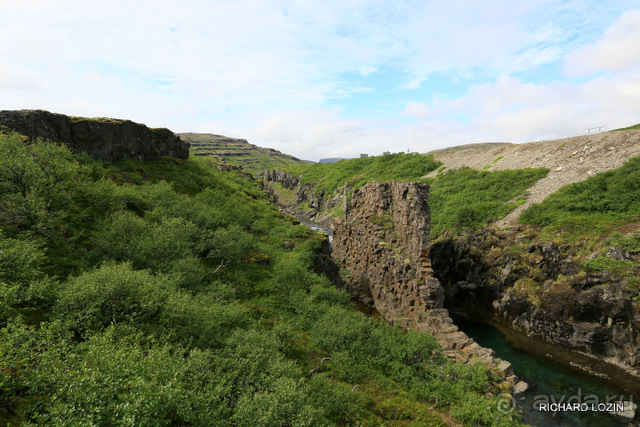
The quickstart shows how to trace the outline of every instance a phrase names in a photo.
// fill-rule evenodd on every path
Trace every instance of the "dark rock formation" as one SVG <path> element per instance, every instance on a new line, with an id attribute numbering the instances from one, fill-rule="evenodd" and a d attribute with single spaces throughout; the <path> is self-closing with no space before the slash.
<path id="1" fill-rule="evenodd" d="M 68 144 L 74 152 L 85 152 L 97 159 L 113 162 L 120 159 L 129 158 L 140 161 L 156 159 L 166 156 L 182 159 L 187 159 L 189 154 L 189 143 L 182 140 L 170 131 L 163 128 L 151 129 L 144 125 L 125 120 L 120 120 L 104 118 L 89 118 L 71 117 L 40 110 L 21 110 L 17 111 L 0 111 L 0 125 L 33 139 L 39 138 Z"/>
<path id="2" fill-rule="evenodd" d="M 623 277 L 617 277 L 606 271 L 590 271 L 582 268 L 576 259 L 579 248 L 575 245 L 560 245 L 542 240 L 534 234 L 527 235 L 526 230 L 501 230 L 487 228 L 477 232 L 442 238 L 432 246 L 431 255 L 435 275 L 445 287 L 446 306 L 476 320 L 494 322 L 557 346 L 576 351 L 618 366 L 635 375 L 640 377 L 640 306 L 633 303 L 633 297 L 637 292 L 630 288 Z M 614 255 L 620 251 L 611 247 L 605 253 Z M 624 260 L 632 256 L 623 253 Z"/>
<path id="3" fill-rule="evenodd" d="M 265 171 L 264 180 L 268 182 L 268 181 L 275 182 L 282 184 L 282 187 L 291 190 L 297 186 L 299 182 L 299 178 L 287 172 L 283 172 L 277 169 Z"/>
<path id="4" fill-rule="evenodd" d="M 354 282 L 373 299 L 377 310 L 386 318 L 393 321 L 400 321 L 409 327 L 427 309 L 442 307 L 444 297 L 442 287 L 431 275 L 428 236 L 430 224 L 429 208 L 427 204 L 428 186 L 423 184 L 400 182 L 383 183 L 373 182 L 353 192 L 345 221 L 334 220 L 334 235 L 333 252 L 334 258 L 342 260 L 342 266 L 349 271 Z"/>
<path id="5" fill-rule="evenodd" d="M 378 312 L 387 320 L 407 328 L 430 332 L 439 341 L 448 357 L 468 361 L 481 361 L 509 376 L 512 372 L 509 362 L 495 358 L 492 350 L 481 347 L 454 325 L 447 310 L 443 308 L 444 294 L 442 286 L 432 274 L 429 252 L 430 215 L 427 200 L 429 187 L 422 183 L 394 181 L 386 183 L 372 182 L 356 190 L 347 205 L 345 220 L 335 219 L 334 226 L 333 257 L 342 269 L 348 273 L 347 286 L 354 296 L 359 296 L 363 302 L 372 302 Z"/>

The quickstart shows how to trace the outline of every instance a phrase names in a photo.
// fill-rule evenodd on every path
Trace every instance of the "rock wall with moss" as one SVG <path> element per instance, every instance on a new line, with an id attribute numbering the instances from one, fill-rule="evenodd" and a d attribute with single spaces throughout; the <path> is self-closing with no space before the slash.
<path id="1" fill-rule="evenodd" d="M 72 117 L 40 110 L 18 110 L 16 111 L 0 111 L 0 126 L 33 139 L 39 138 L 56 142 L 62 142 L 68 145 L 75 152 L 84 152 L 99 160 L 112 161 L 123 159 L 133 159 L 139 161 L 153 160 L 167 156 L 182 159 L 187 159 L 189 155 L 189 143 L 182 140 L 166 128 L 151 129 L 144 125 L 127 120 L 121 120 L 105 118 L 90 118 Z"/>

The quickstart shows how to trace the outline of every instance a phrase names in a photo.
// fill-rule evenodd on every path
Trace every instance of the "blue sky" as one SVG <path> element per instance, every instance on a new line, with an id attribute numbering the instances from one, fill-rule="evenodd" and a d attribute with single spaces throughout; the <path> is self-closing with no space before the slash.
<path id="1" fill-rule="evenodd" d="M 0 0 L 0 109 L 37 108 L 70 115 L 123 118 L 179 132 L 210 132 L 241 138 L 309 160 L 411 150 L 421 152 L 459 144 L 496 141 L 524 142 L 584 134 L 586 128 L 605 125 L 610 129 L 640 123 L 640 6 L 636 0 L 585 1 L 513 0 L 396 0 L 392 1 L 334 0 L 142 0 L 132 1 L 73 0 Z"/>

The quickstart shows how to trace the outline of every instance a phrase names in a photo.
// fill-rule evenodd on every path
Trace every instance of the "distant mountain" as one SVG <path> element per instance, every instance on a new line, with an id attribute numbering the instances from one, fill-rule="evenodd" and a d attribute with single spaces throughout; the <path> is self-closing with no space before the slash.
<path id="1" fill-rule="evenodd" d="M 261 176 L 266 169 L 271 169 L 286 165 L 300 163 L 311 163 L 283 153 L 274 149 L 260 147 L 249 143 L 244 139 L 238 139 L 215 134 L 203 133 L 181 133 L 177 136 L 191 144 L 190 154 L 196 156 L 211 156 L 221 159 L 230 164 L 239 166 L 256 176 Z"/>
<path id="2" fill-rule="evenodd" d="M 342 160 L 350 160 L 347 158 L 324 158 L 320 160 L 319 163 L 325 163 L 323 164 L 331 163 L 335 163 Z"/>

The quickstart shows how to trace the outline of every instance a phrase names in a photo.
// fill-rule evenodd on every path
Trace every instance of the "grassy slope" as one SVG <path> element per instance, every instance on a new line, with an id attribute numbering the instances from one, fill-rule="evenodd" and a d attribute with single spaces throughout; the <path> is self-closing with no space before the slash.
<path id="1" fill-rule="evenodd" d="M 241 167 L 255 176 L 261 175 L 266 169 L 270 169 L 298 163 L 306 163 L 306 162 L 273 149 L 259 147 L 249 143 L 245 140 L 225 137 L 217 135 L 194 133 L 183 133 L 178 135 L 183 139 L 191 143 L 191 154 L 197 156 L 211 156 L 215 158 L 221 159 L 230 164 Z"/>
<path id="2" fill-rule="evenodd" d="M 325 278 L 312 272 L 316 253 L 325 238 L 279 214 L 255 181 L 235 171 L 221 173 L 209 158 L 181 162 L 168 159 L 146 163 L 123 161 L 114 166 L 70 154 L 66 148 L 44 143 L 25 145 L 18 136 L 0 135 L 0 333 L 0 422 L 79 425 L 136 424 L 159 425 L 289 425 L 445 425 L 451 416 L 472 425 L 514 425 L 513 417 L 496 412 L 497 398 L 484 395 L 491 389 L 489 373 L 481 366 L 469 367 L 446 361 L 431 335 L 403 331 L 354 311 L 347 294 L 332 287 Z M 432 410 L 435 395 L 439 412 Z"/>
<path id="3" fill-rule="evenodd" d="M 640 253 L 640 234 L 628 231 L 638 228 L 634 224 L 640 223 L 640 157 L 635 157 L 630 159 L 620 168 L 598 174 L 583 181 L 566 186 L 548 197 L 541 203 L 532 205 L 521 214 L 521 222 L 541 227 L 541 234 L 550 240 L 561 238 L 565 241 L 576 242 L 586 248 L 581 255 L 586 256 L 599 247 L 618 247 L 631 254 Z M 633 289 L 638 289 L 640 283 L 638 279 L 639 263 L 628 260 L 616 260 L 606 257 L 602 248 L 596 258 L 583 260 L 582 266 L 594 270 L 609 270 L 616 276 L 627 277 L 628 284 Z"/>
<path id="4" fill-rule="evenodd" d="M 315 183 L 316 191 L 323 192 L 328 195 L 340 187 L 346 185 L 357 188 L 370 181 L 380 180 L 407 179 L 416 179 L 435 169 L 440 164 L 430 156 L 426 156 L 415 153 L 411 154 L 398 153 L 372 157 L 351 159 L 329 164 L 308 164 L 292 165 L 282 169 L 301 176 L 301 183 Z"/>

